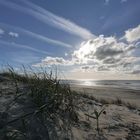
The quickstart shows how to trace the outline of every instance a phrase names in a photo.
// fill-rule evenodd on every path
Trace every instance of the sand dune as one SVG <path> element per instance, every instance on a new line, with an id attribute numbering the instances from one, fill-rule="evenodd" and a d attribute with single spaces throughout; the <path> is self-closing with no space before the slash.
<path id="1" fill-rule="evenodd" d="M 18 140 L 80 140 L 140 140 L 140 124 L 139 91 L 133 91 L 124 89 L 101 87 L 73 87 L 70 88 L 77 91 L 74 96 L 73 105 L 77 114 L 78 118 L 72 115 L 70 116 L 63 112 L 61 115 L 61 119 L 57 115 L 57 119 L 59 121 L 52 125 L 52 122 L 48 120 L 43 123 L 39 121 L 41 116 L 36 115 L 36 107 L 35 105 L 26 94 L 28 91 L 28 86 L 25 84 L 18 83 L 19 91 L 21 96 L 15 99 L 15 87 L 11 80 L 6 78 L 0 78 L 0 139 L 5 140 L 5 138 L 15 135 L 17 136 Z M 69 122 L 65 121 L 65 117 L 73 117 L 76 121 Z M 98 119 L 99 127 L 97 130 L 97 120 L 96 115 L 100 116 Z M 134 104 L 127 104 L 127 101 L 129 101 Z M 103 109 L 102 113 L 99 115 L 99 113 Z M 70 129 L 61 129 L 64 127 Z M 116 99 L 117 96 L 121 99 Z M 60 121 L 62 120 L 64 119 L 64 122 Z M 136 105 L 135 107 L 134 102 Z M 69 127 L 66 126 L 69 125 Z"/>

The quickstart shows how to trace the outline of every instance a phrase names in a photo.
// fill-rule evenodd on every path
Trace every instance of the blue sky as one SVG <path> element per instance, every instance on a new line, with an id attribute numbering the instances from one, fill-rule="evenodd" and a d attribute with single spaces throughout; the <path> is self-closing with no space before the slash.
<path id="1" fill-rule="evenodd" d="M 140 49 L 139 51 L 140 43 L 140 0 L 72 0 L 68 1 L 64 0 L 59 1 L 55 0 L 0 0 L 0 65 L 6 64 L 8 63 L 17 68 L 22 65 L 28 65 L 36 68 L 56 65 L 59 69 L 65 73 L 68 78 L 82 79 L 86 78 L 103 79 L 139 79 L 140 75 Z"/>

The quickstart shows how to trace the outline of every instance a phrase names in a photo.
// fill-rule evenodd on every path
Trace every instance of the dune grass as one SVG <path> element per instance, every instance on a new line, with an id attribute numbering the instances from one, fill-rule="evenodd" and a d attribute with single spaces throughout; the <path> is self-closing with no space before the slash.
<path id="1" fill-rule="evenodd" d="M 113 104 L 118 105 L 126 106 L 128 108 L 133 110 L 134 108 L 134 110 L 139 108 L 138 107 L 136 104 L 128 102 L 126 102 L 118 97 L 115 98 L 117 99 L 111 99 L 113 100 L 109 99 L 109 100 L 102 98 L 97 98 L 92 95 L 89 95 L 85 93 L 80 93 L 81 96 L 88 99 L 93 100 L 102 104 L 103 105 Z"/>
<path id="2" fill-rule="evenodd" d="M 22 122 L 23 126 L 22 131 L 17 129 L 16 131 L 12 132 L 12 136 L 11 134 L 10 136 L 8 130 L 3 133 L 0 132 L 3 136 L 4 137 L 6 136 L 7 139 L 18 139 L 19 135 L 25 138 L 22 139 L 29 139 L 27 134 L 22 132 L 26 131 L 24 129 L 26 125 L 23 122 L 29 121 L 31 117 L 36 116 L 37 118 L 41 123 L 48 134 L 46 137 L 46 140 L 50 138 L 48 127 L 48 122 L 52 122 L 51 123 L 54 128 L 55 129 L 61 127 L 62 131 L 70 129 L 71 123 L 77 122 L 78 120 L 78 116 L 75 110 L 75 106 L 74 93 L 75 92 L 71 91 L 70 86 L 66 84 L 61 84 L 59 79 L 50 72 L 49 75 L 44 69 L 41 73 L 33 72 L 29 74 L 28 75 L 28 71 L 24 68 L 24 73 L 20 74 L 19 74 L 11 67 L 7 67 L 9 68 L 0 74 L 1 76 L 9 78 L 12 82 L 15 88 L 15 92 L 13 101 L 9 104 L 8 108 L 9 110 L 20 97 L 26 95 L 30 99 L 34 106 L 34 110 L 30 111 L 32 112 L 25 113 L 16 118 L 5 123 L 2 127 L 3 128 L 9 127 L 11 125 L 17 122 Z M 26 85 L 27 90 L 28 89 L 26 93 L 22 94 L 20 91 L 19 83 Z M 61 120 L 61 126 L 59 123 Z"/>
<path id="3" fill-rule="evenodd" d="M 106 113 L 104 109 L 104 105 L 113 104 L 122 106 L 123 105 L 131 109 L 137 109 L 136 105 L 125 102 L 119 98 L 113 100 L 99 99 L 93 96 L 91 96 L 85 93 L 79 93 L 72 91 L 69 85 L 61 82 L 58 78 L 57 75 L 52 72 L 48 73 L 47 71 L 42 69 L 42 72 L 34 72 L 32 69 L 30 72 L 23 67 L 23 70 L 22 74 L 17 73 L 12 67 L 8 67 L 6 70 L 1 72 L 0 77 L 3 77 L 10 81 L 14 87 L 14 94 L 13 92 L 14 97 L 12 101 L 7 105 L 5 112 L 0 112 L 0 116 L 4 116 L 6 119 L 12 107 L 17 103 L 20 98 L 24 97 L 23 99 L 29 101 L 32 105 L 32 109 L 27 110 L 27 112 L 24 112 L 15 118 L 9 119 L 7 121 L 0 123 L 0 139 L 3 140 L 7 139 L 8 140 L 18 140 L 43 139 L 47 140 L 54 139 L 73 139 L 71 129 L 72 125 L 78 123 L 79 120 L 78 115 L 76 108 L 78 108 L 77 101 L 82 97 L 87 99 L 91 101 L 92 99 L 95 103 L 89 102 L 92 105 L 96 104 L 101 107 L 101 110 L 94 109 L 94 113 L 90 115 L 88 114 L 84 114 L 87 116 L 94 119 L 96 122 L 96 128 L 98 135 L 101 129 L 99 125 L 100 121 L 100 116 Z M 34 127 L 34 123 L 38 124 L 35 128 L 31 128 L 32 124 Z M 37 131 L 32 134 L 32 129 L 37 129 Z M 38 127 L 41 125 L 41 131 Z M 32 135 L 35 135 L 35 138 L 32 138 Z M 46 132 L 42 134 L 42 130 Z M 17 127 L 18 124 L 20 124 L 20 127 Z M 24 87 L 21 89 L 21 85 Z M 4 121 L 0 118 L 0 120 Z"/>

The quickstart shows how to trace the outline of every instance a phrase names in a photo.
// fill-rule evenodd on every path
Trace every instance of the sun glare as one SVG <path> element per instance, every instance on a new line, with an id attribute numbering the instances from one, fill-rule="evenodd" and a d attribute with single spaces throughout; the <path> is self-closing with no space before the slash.
<path id="1" fill-rule="evenodd" d="M 80 61 L 85 61 L 86 63 L 87 59 L 89 59 L 92 52 L 93 54 L 96 50 L 96 46 L 92 43 L 91 45 L 90 41 L 89 41 L 85 43 L 81 43 L 81 46 L 79 50 L 74 52 L 76 53 L 75 54 Z"/>
<path id="2" fill-rule="evenodd" d="M 85 80 L 83 84 L 83 85 L 88 86 L 92 86 L 92 82 L 89 80 Z"/>

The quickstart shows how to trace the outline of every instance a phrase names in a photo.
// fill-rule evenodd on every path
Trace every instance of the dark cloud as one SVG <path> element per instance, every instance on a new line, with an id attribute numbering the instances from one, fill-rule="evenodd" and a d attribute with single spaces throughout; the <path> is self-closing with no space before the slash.
<path id="1" fill-rule="evenodd" d="M 135 70 L 130 73 L 132 74 L 140 74 L 140 70 Z"/>
<path id="2" fill-rule="evenodd" d="M 100 47 L 96 50 L 95 55 L 97 58 L 97 59 L 101 60 L 106 58 L 110 56 L 113 57 L 111 56 L 115 56 L 123 53 L 124 51 L 120 49 L 109 47 L 107 44 L 106 46 L 102 46 Z"/>
<path id="3" fill-rule="evenodd" d="M 98 69 L 98 71 L 110 71 L 110 69 L 106 66 L 99 66 Z"/>
<path id="4" fill-rule="evenodd" d="M 83 66 L 80 68 L 86 70 L 92 68 L 89 66 Z"/>
<path id="5" fill-rule="evenodd" d="M 103 60 L 103 63 L 106 64 L 113 64 L 118 62 L 122 59 L 118 58 L 120 59 L 116 59 L 112 57 L 111 58 L 107 58 Z"/>

